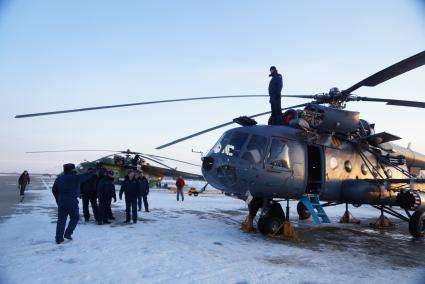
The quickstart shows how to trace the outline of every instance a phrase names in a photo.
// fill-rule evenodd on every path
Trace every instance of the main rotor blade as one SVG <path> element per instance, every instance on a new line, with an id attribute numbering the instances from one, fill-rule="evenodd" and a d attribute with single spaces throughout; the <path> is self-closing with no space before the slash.
<path id="1" fill-rule="evenodd" d="M 281 95 L 281 97 L 296 98 L 310 99 L 314 99 L 317 97 L 314 95 Z"/>
<path id="2" fill-rule="evenodd" d="M 176 168 L 173 168 L 153 158 L 142 155 L 139 156 L 144 159 L 149 160 L 165 167 L 172 170 L 176 170 Z"/>
<path id="3" fill-rule="evenodd" d="M 90 163 L 93 163 L 99 161 L 103 159 L 108 158 L 114 155 L 116 151 L 104 150 L 52 150 L 50 151 L 29 151 L 24 153 L 28 154 L 32 154 L 49 153 L 55 153 L 74 152 L 115 152 L 112 154 L 110 154 L 97 159 L 92 161 L 90 161 L 84 160 Z"/>
<path id="4" fill-rule="evenodd" d="M 139 152 L 132 151 L 128 152 L 129 151 L 124 151 L 120 153 L 124 153 L 126 154 L 128 153 L 132 154 L 136 154 L 150 157 L 155 158 L 159 161 L 159 159 L 164 159 L 172 161 L 176 161 L 177 162 L 186 164 L 199 167 L 201 166 L 199 165 L 184 161 L 172 158 L 161 156 L 150 154 L 143 153 Z"/>
<path id="5" fill-rule="evenodd" d="M 425 102 L 413 101 L 404 100 L 386 99 L 375 98 L 363 97 L 358 97 L 354 100 L 357 101 L 361 101 L 380 102 L 384 102 L 388 105 L 403 106 L 410 107 L 425 108 Z"/>
<path id="6" fill-rule="evenodd" d="M 370 76 L 347 89 L 340 92 L 346 95 L 351 93 L 359 88 L 363 86 L 373 87 L 402 74 L 412 70 L 425 64 L 425 50 L 419 53 L 401 61 L 382 70 Z"/>
<path id="7" fill-rule="evenodd" d="M 163 159 L 174 161 L 190 165 L 199 167 L 201 166 L 193 163 L 192 163 L 176 159 L 172 158 L 170 158 L 162 156 L 147 154 L 143 154 L 150 157 L 151 157 Z"/>
<path id="8" fill-rule="evenodd" d="M 29 151 L 24 153 L 30 154 L 47 153 L 53 153 L 70 152 L 114 152 L 118 153 L 121 151 L 109 150 L 76 150 L 73 149 L 69 150 L 56 150 L 38 151 Z"/>
<path id="9" fill-rule="evenodd" d="M 209 132 L 235 123 L 234 121 L 230 121 L 204 130 L 198 132 L 182 138 L 173 141 L 155 148 L 157 149 L 162 149 L 181 142 L 192 138 Z M 281 109 L 284 110 L 306 106 L 310 104 L 311 103 L 306 103 L 298 105 L 297 105 Z M 267 111 L 269 112 L 265 112 L 249 116 L 249 118 L 253 118 L 269 114 L 272 111 Z"/>
<path id="10" fill-rule="evenodd" d="M 176 102 L 187 101 L 206 100 L 221 99 L 244 98 L 251 98 L 266 97 L 269 95 L 235 95 L 233 96 L 221 96 L 199 97 L 189 98 L 175 99 L 163 100 L 142 102 L 136 103 L 120 104 L 116 105 L 110 105 L 94 107 L 82 108 L 55 111 L 36 113 L 26 114 L 20 115 L 16 115 L 15 118 L 26 118 L 31 117 L 51 115 L 67 113 L 88 111 L 104 109 L 116 108 L 133 106 L 153 104 L 167 103 Z"/>
<path id="11" fill-rule="evenodd" d="M 30 154 L 51 153 L 56 153 L 77 152 L 113 152 L 114 154 L 108 155 L 107 157 L 114 155 L 115 153 L 125 154 L 137 154 L 144 157 L 156 158 L 154 162 L 158 162 L 162 161 L 158 159 L 164 159 L 177 162 L 194 166 L 200 167 L 200 165 L 172 158 L 157 155 L 149 154 L 139 152 L 124 150 L 126 151 L 108 150 L 97 150 L 99 149 L 91 150 L 85 150 L 70 149 L 66 150 L 58 150 L 36 151 L 29 151 L 24 153 Z"/>
<path id="12" fill-rule="evenodd" d="M 111 154 L 106 156 L 105 156 L 97 159 L 93 161 L 91 161 L 92 163 L 95 162 L 99 161 L 103 159 L 108 158 L 116 154 Z"/>

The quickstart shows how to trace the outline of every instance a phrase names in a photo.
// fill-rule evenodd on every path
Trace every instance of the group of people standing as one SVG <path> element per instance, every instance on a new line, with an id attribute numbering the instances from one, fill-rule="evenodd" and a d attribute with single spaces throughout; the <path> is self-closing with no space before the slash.
<path id="1" fill-rule="evenodd" d="M 78 197 L 81 197 L 83 202 L 83 214 L 86 222 L 90 220 L 89 206 L 91 205 L 93 212 L 94 218 L 99 225 L 108 224 L 115 219 L 112 213 L 111 207 L 112 199 L 115 203 L 117 200 L 114 181 L 114 173 L 103 168 L 97 169 L 90 169 L 84 174 L 77 174 L 75 168 L 75 164 L 65 164 L 63 174 L 56 179 L 52 188 L 52 192 L 58 206 L 58 219 L 56 229 L 56 243 L 60 244 L 66 239 L 72 240 L 72 235 L 77 225 L 79 217 Z M 149 212 L 147 196 L 149 193 L 149 182 L 145 176 L 141 173 L 130 169 L 120 189 L 119 197 L 122 201 L 122 195 L 125 194 L 126 212 L 126 219 L 124 223 L 129 223 L 132 218 L 133 223 L 137 223 L 137 206 L 140 212 L 143 200 L 145 211 Z M 66 228 L 66 223 L 68 215 L 71 218 Z"/>
<path id="2" fill-rule="evenodd" d="M 142 208 L 142 199 L 146 212 L 149 212 L 149 206 L 148 202 L 147 197 L 149 193 L 149 182 L 143 174 L 130 170 L 125 178 L 120 190 L 119 195 L 120 200 L 122 200 L 122 195 L 125 194 L 126 212 L 126 219 L 123 223 L 129 223 L 132 219 L 133 223 L 137 223 L 137 207 L 140 212 Z"/>
<path id="3" fill-rule="evenodd" d="M 89 205 L 91 204 L 94 217 L 99 225 L 110 224 L 110 220 L 115 220 L 111 207 L 112 201 L 117 203 L 117 198 L 114 181 L 114 172 L 102 168 L 99 172 L 99 177 L 94 176 L 81 184 L 80 188 L 82 201 L 83 201 L 83 213 L 85 221 L 88 222 L 90 219 Z M 123 223 L 128 223 L 132 219 L 135 224 L 137 221 L 137 207 L 140 212 L 142 208 L 142 199 L 146 212 L 149 212 L 149 206 L 147 197 L 149 193 L 149 181 L 142 173 L 135 171 L 129 170 L 121 187 L 119 194 L 120 201 L 124 193 L 125 197 L 126 207 L 126 219 Z"/>

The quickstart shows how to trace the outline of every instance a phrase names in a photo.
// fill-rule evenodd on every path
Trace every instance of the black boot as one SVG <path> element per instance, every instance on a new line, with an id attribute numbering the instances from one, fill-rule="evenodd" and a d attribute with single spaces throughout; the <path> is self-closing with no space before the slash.
<path id="1" fill-rule="evenodd" d="M 73 240 L 71 236 L 72 235 L 65 235 L 64 238 L 69 240 Z"/>

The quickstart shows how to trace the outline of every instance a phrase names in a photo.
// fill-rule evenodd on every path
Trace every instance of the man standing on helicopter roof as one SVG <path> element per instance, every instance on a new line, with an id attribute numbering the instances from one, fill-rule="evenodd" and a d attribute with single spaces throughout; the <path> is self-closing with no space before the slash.
<path id="1" fill-rule="evenodd" d="M 270 69 L 270 73 L 269 77 L 272 77 L 270 81 L 268 89 L 270 98 L 269 103 L 270 101 L 271 107 L 271 117 L 270 124 L 275 125 L 281 124 L 282 117 L 281 102 L 281 92 L 283 84 L 282 78 L 281 74 L 279 74 L 275 66 L 271 66 Z"/>

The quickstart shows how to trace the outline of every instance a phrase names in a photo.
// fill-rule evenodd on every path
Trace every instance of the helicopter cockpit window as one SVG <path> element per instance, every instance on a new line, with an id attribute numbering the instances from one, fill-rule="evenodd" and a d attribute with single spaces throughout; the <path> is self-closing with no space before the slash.
<path id="1" fill-rule="evenodd" d="M 279 168 L 283 168 L 290 169 L 289 148 L 286 142 L 280 139 L 273 139 L 271 143 L 270 150 L 267 157 L 267 163 L 273 167 Z"/>
<path id="2" fill-rule="evenodd" d="M 264 155 L 265 157 L 265 152 L 267 144 L 267 138 L 262 136 L 257 135 L 253 135 L 250 140 L 247 146 L 246 150 L 242 156 L 242 159 L 248 161 L 248 162 L 258 164 L 262 162 Z"/>
<path id="3" fill-rule="evenodd" d="M 248 133 L 238 132 L 231 132 L 233 133 L 228 133 L 223 136 L 217 143 L 211 151 L 211 153 L 221 153 L 230 156 L 238 157 L 240 153 L 242 148 L 246 141 L 248 137 Z"/>

